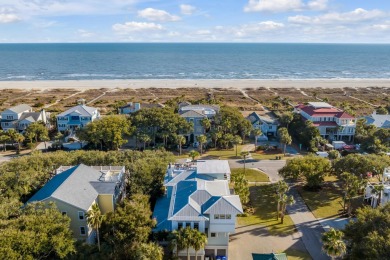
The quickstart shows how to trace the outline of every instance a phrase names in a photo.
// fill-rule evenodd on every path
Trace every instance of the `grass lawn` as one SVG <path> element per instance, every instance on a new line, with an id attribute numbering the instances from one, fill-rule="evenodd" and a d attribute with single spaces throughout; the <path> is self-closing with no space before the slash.
<path id="1" fill-rule="evenodd" d="M 207 151 L 207 152 L 203 154 L 203 157 L 212 157 L 218 159 L 240 159 L 242 158 L 240 155 L 242 148 L 246 145 L 238 145 L 237 150 L 237 157 L 236 154 L 236 149 L 234 148 L 225 150 L 221 150 L 211 149 Z"/>
<path id="2" fill-rule="evenodd" d="M 291 219 L 288 215 L 285 216 L 283 225 L 280 222 L 280 220 L 276 220 L 276 213 L 277 201 L 275 195 L 275 184 L 265 184 L 267 185 L 254 186 L 250 186 L 250 198 L 252 205 L 255 209 L 255 213 L 246 217 L 238 217 L 238 225 L 254 225 L 258 224 L 267 227 L 272 235 L 286 235 L 291 234 L 295 232 L 295 227 Z"/>
<path id="3" fill-rule="evenodd" d="M 268 175 L 263 172 L 259 170 L 253 169 L 246 169 L 245 173 L 246 179 L 250 182 L 269 182 L 269 178 Z M 244 169 L 242 168 L 234 168 L 236 169 L 231 169 L 231 173 L 233 174 L 244 173 Z"/>
<path id="4" fill-rule="evenodd" d="M 288 257 L 289 260 L 310 260 L 312 259 L 309 253 L 294 249 L 288 249 L 283 253 L 286 253 Z"/>
<path id="5" fill-rule="evenodd" d="M 325 182 L 321 190 L 317 191 L 308 191 L 301 187 L 298 189 L 302 197 L 316 218 L 323 218 L 334 217 L 342 213 L 343 200 L 342 202 L 343 191 L 342 188 L 336 185 L 337 180 L 338 181 L 337 177 L 333 176 L 325 176 Z M 355 209 L 363 204 L 362 200 L 360 197 L 353 200 L 353 208 Z"/>

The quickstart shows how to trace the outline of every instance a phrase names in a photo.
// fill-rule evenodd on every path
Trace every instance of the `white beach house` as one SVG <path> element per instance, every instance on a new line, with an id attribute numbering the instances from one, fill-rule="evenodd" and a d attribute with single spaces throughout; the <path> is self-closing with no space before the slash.
<path id="1" fill-rule="evenodd" d="M 228 256 L 229 235 L 235 232 L 236 215 L 244 212 L 238 195 L 232 195 L 229 188 L 230 170 L 228 161 L 224 160 L 200 160 L 194 163 L 190 163 L 183 165 L 169 165 L 164 184 L 166 188 L 166 195 L 157 201 L 154 211 L 153 216 L 157 221 L 157 225 L 154 231 L 171 231 L 187 227 L 197 229 L 207 235 L 208 242 L 204 249 L 198 252 L 198 259 L 204 259 L 207 257 L 214 259 L 218 256 Z M 179 251 L 179 258 L 186 259 L 186 250 Z M 194 259 L 195 251 L 190 249 L 191 259 Z"/>
<path id="2" fill-rule="evenodd" d="M 20 132 L 24 132 L 27 127 L 31 124 L 35 122 L 41 121 L 49 128 L 49 124 L 47 118 L 47 113 L 43 109 L 38 112 L 34 112 L 32 108 L 26 104 L 22 104 L 17 106 L 12 107 L 5 110 L 1 114 L 1 128 L 6 131 L 10 129 L 14 129 Z"/>
<path id="3" fill-rule="evenodd" d="M 73 131 L 74 130 L 82 128 L 89 123 L 95 120 L 100 118 L 100 114 L 97 108 L 90 107 L 83 105 L 79 105 L 69 109 L 61 114 L 57 115 L 57 125 L 58 131 L 63 132 L 69 130 Z"/>

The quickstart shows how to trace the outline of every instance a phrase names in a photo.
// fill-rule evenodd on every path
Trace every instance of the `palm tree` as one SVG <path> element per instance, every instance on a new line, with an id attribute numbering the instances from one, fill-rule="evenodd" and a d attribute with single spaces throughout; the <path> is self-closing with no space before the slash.
<path id="1" fill-rule="evenodd" d="M 142 133 L 142 135 L 141 133 L 138 137 L 141 142 L 143 142 L 143 150 L 147 149 L 146 148 L 146 143 L 149 143 L 151 141 L 151 137 L 147 134 Z"/>
<path id="2" fill-rule="evenodd" d="M 258 135 L 259 137 L 262 133 L 263 132 L 259 129 L 255 129 L 254 128 L 253 133 L 255 137 L 255 150 L 256 152 L 257 143 Z"/>
<path id="3" fill-rule="evenodd" d="M 201 124 L 205 131 L 206 132 L 210 129 L 211 125 L 211 124 L 210 120 L 206 117 L 201 120 Z"/>
<path id="4" fill-rule="evenodd" d="M 21 144 L 25 139 L 23 135 L 18 133 L 17 133 L 14 138 L 14 140 L 18 143 L 18 147 L 17 154 L 21 153 L 20 152 L 20 148 Z"/>
<path id="5" fill-rule="evenodd" d="M 330 228 L 330 230 L 324 233 L 321 239 L 323 244 L 322 248 L 325 253 L 333 259 L 334 259 L 341 256 L 345 254 L 346 250 L 346 246 L 343 240 L 342 241 L 343 235 L 344 235 L 342 231 L 334 229 L 335 228 Z"/>
<path id="6" fill-rule="evenodd" d="M 192 161 L 195 161 L 195 158 L 199 156 L 199 152 L 196 151 L 196 150 L 191 150 L 189 153 L 189 155 L 192 159 Z"/>
<path id="7" fill-rule="evenodd" d="M 243 156 L 244 162 L 244 175 L 246 172 L 246 159 L 249 154 L 249 152 L 247 151 L 242 151 L 241 154 L 242 158 Z"/>
<path id="8" fill-rule="evenodd" d="M 221 137 L 222 139 L 222 132 L 220 131 L 217 130 L 219 129 L 214 129 L 209 133 L 210 137 L 214 140 L 214 148 L 217 148 L 217 142 Z"/>
<path id="9" fill-rule="evenodd" d="M 176 137 L 176 141 L 179 147 L 179 155 L 183 154 L 182 153 L 182 145 L 186 143 L 186 139 L 185 137 L 181 135 L 177 135 Z"/>
<path id="10" fill-rule="evenodd" d="M 99 230 L 104 218 L 104 215 L 102 215 L 99 207 L 98 204 L 94 203 L 91 208 L 86 214 L 87 220 L 88 225 L 89 225 L 94 229 L 95 229 L 97 233 L 97 237 L 99 252 L 100 250 L 100 243 Z"/>
<path id="11" fill-rule="evenodd" d="M 186 229 L 180 229 L 179 232 L 181 241 L 178 243 L 181 244 L 184 249 L 186 249 L 187 253 L 187 260 L 190 260 L 190 256 L 189 251 L 190 247 L 192 247 L 192 241 L 193 233 L 191 228 L 189 227 L 184 228 Z"/>
<path id="12" fill-rule="evenodd" d="M 198 259 L 197 255 L 199 250 L 203 248 L 204 248 L 207 243 L 207 236 L 203 233 L 199 231 L 196 229 L 192 229 L 192 247 L 194 248 L 195 252 L 195 258 L 196 260 Z"/>
<path id="13" fill-rule="evenodd" d="M 278 199 L 277 204 L 277 221 L 279 218 L 281 206 L 281 201 L 284 194 L 289 190 L 289 186 L 288 185 L 285 181 L 280 181 L 277 183 L 277 187 L 276 190 Z"/>
<path id="14" fill-rule="evenodd" d="M 196 137 L 198 142 L 199 142 L 201 156 L 203 153 L 203 144 L 207 142 L 207 137 L 204 135 L 200 135 Z"/>
<path id="15" fill-rule="evenodd" d="M 4 143 L 3 144 L 3 149 L 5 153 L 6 150 L 6 143 L 11 140 L 10 136 L 5 132 L 1 130 L 0 131 L 1 131 L 0 134 L 0 142 Z"/>
<path id="16" fill-rule="evenodd" d="M 235 146 L 236 150 L 235 148 L 236 152 L 236 156 L 238 156 L 238 144 L 241 144 L 242 142 L 242 138 L 240 136 L 236 135 L 237 136 L 234 136 L 232 141 Z"/>
<path id="17" fill-rule="evenodd" d="M 291 205 L 295 204 L 295 201 L 292 195 L 288 196 L 285 194 L 283 194 L 279 200 L 280 202 L 281 209 L 280 213 L 281 217 L 281 223 L 283 224 L 284 220 L 285 212 L 286 214 L 286 209 L 287 205 Z"/>

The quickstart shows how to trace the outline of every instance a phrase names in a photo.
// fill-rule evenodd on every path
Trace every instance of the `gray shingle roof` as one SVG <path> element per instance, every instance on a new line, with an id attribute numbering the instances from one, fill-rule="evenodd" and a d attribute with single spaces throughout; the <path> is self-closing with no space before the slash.
<path id="1" fill-rule="evenodd" d="M 189 110 L 191 111 L 187 111 L 181 114 L 180 116 L 186 118 L 203 118 L 207 116 L 193 110 Z"/>
<path id="2" fill-rule="evenodd" d="M 259 115 L 255 112 L 253 112 L 247 116 L 247 119 L 253 124 L 259 121 L 266 122 L 264 123 L 271 124 L 278 124 L 278 120 L 263 116 Z"/>
<path id="3" fill-rule="evenodd" d="M 20 104 L 22 105 L 19 105 L 12 107 L 7 110 L 9 110 L 13 112 L 18 113 L 18 114 L 23 112 L 27 110 L 31 110 L 32 108 L 28 105 L 24 104 Z"/>
<path id="4" fill-rule="evenodd" d="M 27 113 L 23 113 L 20 118 L 19 120 L 23 120 L 25 119 L 32 122 L 36 122 L 40 116 L 42 114 L 39 112 L 29 112 Z"/>
<path id="5" fill-rule="evenodd" d="M 99 193 L 106 194 L 114 194 L 116 182 L 100 181 L 103 173 L 88 166 L 80 164 L 56 175 L 27 202 L 41 201 L 51 197 L 65 202 L 81 209 L 88 210 L 92 203 L 97 197 Z"/>
<path id="6" fill-rule="evenodd" d="M 92 116 L 93 114 L 97 109 L 93 107 L 89 107 L 84 105 L 80 105 L 73 107 L 69 109 L 64 112 L 59 114 L 58 116 L 66 116 L 74 112 L 78 112 L 81 116 Z"/>

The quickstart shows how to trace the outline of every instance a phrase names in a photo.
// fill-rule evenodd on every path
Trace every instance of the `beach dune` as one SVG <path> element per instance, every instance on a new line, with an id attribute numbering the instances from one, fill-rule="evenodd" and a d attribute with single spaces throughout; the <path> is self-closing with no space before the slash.
<path id="1" fill-rule="evenodd" d="M 0 81 L 0 89 L 21 89 L 30 90 L 34 89 L 38 90 L 57 89 L 96 89 L 105 88 L 109 89 L 118 88 L 122 89 L 127 88 L 131 88 L 135 89 L 140 88 L 226 88 L 238 89 L 263 87 L 268 88 L 355 88 L 380 87 L 390 88 L 390 79 L 320 79 L 274 80 L 228 79 L 165 79 L 148 79 L 146 80 L 67 80 L 61 81 L 57 80 L 49 81 Z"/>

